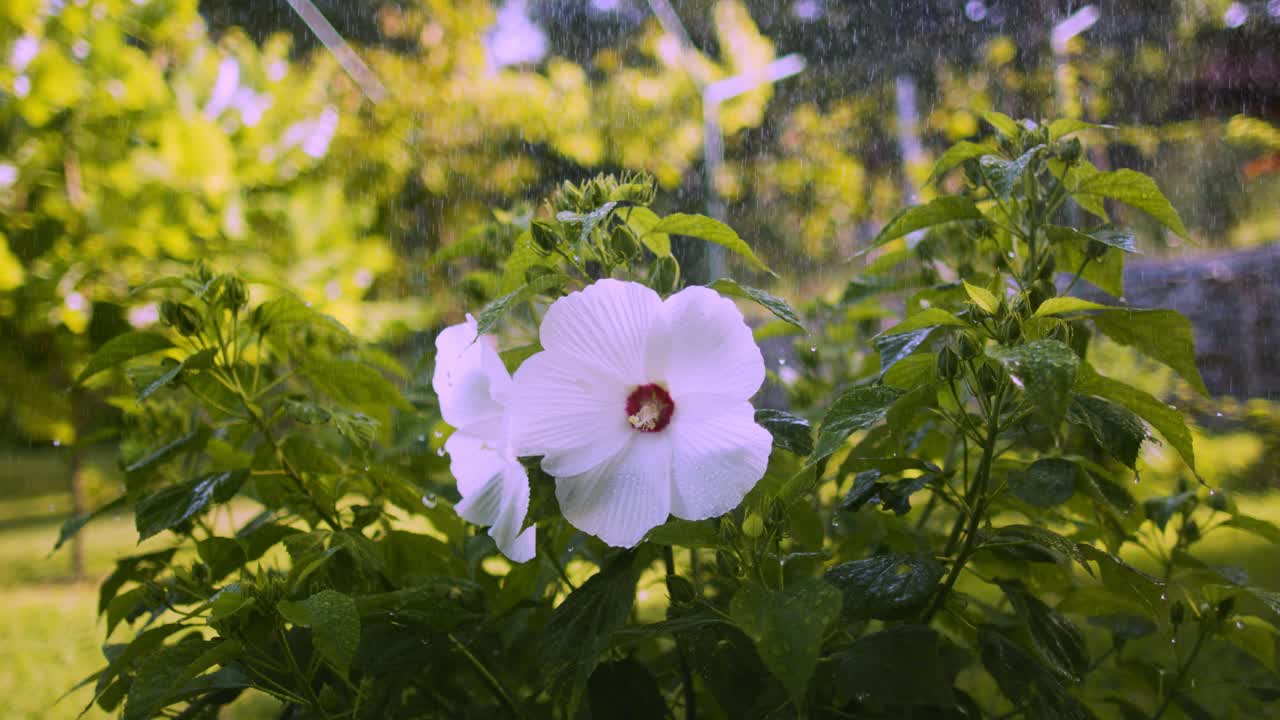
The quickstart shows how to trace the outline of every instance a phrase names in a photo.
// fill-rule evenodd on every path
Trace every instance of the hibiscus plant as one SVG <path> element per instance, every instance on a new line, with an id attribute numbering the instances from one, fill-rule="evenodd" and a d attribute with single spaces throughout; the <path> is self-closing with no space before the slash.
<path id="1" fill-rule="evenodd" d="M 940 158 L 931 181 L 958 191 L 902 211 L 883 228 L 839 302 L 815 302 L 807 320 L 773 294 L 724 278 L 706 286 L 683 283 L 671 236 L 698 238 L 737 254 L 758 277 L 770 271 L 731 227 L 701 215 L 656 213 L 650 178 L 605 176 L 561 187 L 538 211 L 496 214 L 501 229 L 475 234 L 434 262 L 469 262 L 497 242 L 506 258 L 482 308 L 436 335 L 434 347 L 408 368 L 286 292 L 203 267 L 135 289 L 134 296 L 160 302 L 160 325 L 109 340 L 78 375 L 119 407 L 124 496 L 65 527 L 59 545 L 96 516 L 130 510 L 144 548 L 119 562 L 99 593 L 107 638 L 104 669 L 87 679 L 96 704 L 125 718 L 211 717 L 250 690 L 276 698 L 286 718 L 1128 718 L 1257 716 L 1280 695 L 1274 656 L 1280 596 L 1195 553 L 1204 537 L 1227 528 L 1280 541 L 1280 528 L 1239 513 L 1231 497 L 1198 481 L 1191 432 L 1176 408 L 1093 367 L 1089 348 L 1102 336 L 1172 368 L 1192 390 L 1203 392 L 1187 321 L 1170 310 L 1129 308 L 1120 298 L 1124 254 L 1136 251 L 1134 233 L 1110 223 L 1116 201 L 1139 209 L 1179 236 L 1187 231 L 1151 179 L 1130 170 L 1098 171 L 1074 135 L 1099 130 L 1073 120 L 1040 125 L 990 113 L 991 139 L 957 145 Z M 1138 502 L 1131 485 L 1154 434 L 1186 463 L 1186 482 Z M 789 373 L 768 371 L 757 340 L 784 327 L 804 337 Z M 770 376 L 789 389 L 788 409 L 756 406 Z M 777 318 L 752 329 L 734 299 L 753 301 Z M 885 307 L 900 308 L 901 322 L 885 323 Z M 1091 284 L 1095 301 L 1069 294 Z"/>

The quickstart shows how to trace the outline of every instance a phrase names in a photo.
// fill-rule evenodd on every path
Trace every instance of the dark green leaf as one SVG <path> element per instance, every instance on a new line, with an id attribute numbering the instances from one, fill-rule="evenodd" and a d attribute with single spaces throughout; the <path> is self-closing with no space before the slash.
<path id="1" fill-rule="evenodd" d="M 906 624 L 892 627 L 863 636 L 836 657 L 836 690 L 845 701 L 859 699 L 863 705 L 878 708 L 913 706 L 951 707 L 955 700 L 954 685 L 956 674 L 971 661 L 967 653 L 951 641 L 927 626 Z M 905 713 L 879 715 L 875 717 L 919 717 Z"/>
<path id="2" fill-rule="evenodd" d="M 1050 225 L 1045 227 L 1044 231 L 1050 243 L 1070 243 L 1080 247 L 1087 247 L 1091 240 L 1099 242 L 1127 253 L 1140 253 L 1136 246 L 1136 237 L 1133 232 L 1122 228 L 1100 227 L 1086 232 L 1082 232 L 1070 227 Z M 1064 270 L 1068 268 L 1059 268 Z"/>
<path id="3" fill-rule="evenodd" d="M 709 287 L 724 295 L 750 299 L 771 312 L 775 316 L 787 323 L 807 332 L 801 320 L 794 310 L 786 301 L 763 290 L 742 285 L 729 278 L 723 278 L 712 283 Z"/>
<path id="4" fill-rule="evenodd" d="M 1089 259 L 1086 253 L 1091 242 L 1087 236 L 1081 237 L 1081 232 L 1073 235 L 1059 235 L 1054 247 L 1056 267 L 1061 271 L 1070 273 L 1081 272 L 1081 278 L 1114 297 L 1122 297 L 1124 293 L 1124 279 L 1123 274 L 1125 258 L 1124 252 L 1111 247 L 1099 258 Z"/>
<path id="5" fill-rule="evenodd" d="M 395 386 L 371 366 L 355 361 L 316 358 L 306 364 L 305 373 L 317 388 L 339 405 L 356 408 L 371 414 L 377 411 L 392 407 L 407 410 L 413 409 Z"/>
<path id="6" fill-rule="evenodd" d="M 196 430 L 181 436 L 150 452 L 141 458 L 124 467 L 125 474 L 133 474 L 153 466 L 171 457 L 184 449 L 201 449 L 210 436 L 210 430 L 205 426 L 200 426 Z"/>
<path id="7" fill-rule="evenodd" d="M 1079 544 L 1043 527 L 1031 525 L 1008 525 L 982 533 L 983 546 L 989 545 L 993 546 L 1022 544 L 1037 547 L 1064 561 L 1075 561 L 1092 575 L 1093 571 L 1089 566 Z"/>
<path id="8" fill-rule="evenodd" d="M 1000 586 L 1016 612 L 1028 629 L 1035 648 L 1043 661 L 1063 677 L 1073 682 L 1079 682 L 1088 671 L 1090 659 L 1082 633 L 1071 621 L 1026 591 L 1025 587 L 1019 582 L 1001 582 Z"/>
<path id="9" fill-rule="evenodd" d="M 874 340 L 875 347 L 880 356 L 880 369 L 882 376 L 896 365 L 911 355 L 927 340 L 929 336 L 936 328 L 930 327 L 901 333 L 877 336 Z"/>
<path id="10" fill-rule="evenodd" d="M 569 692 L 569 707 L 574 706 L 614 632 L 625 625 L 634 600 L 637 571 L 635 567 L 635 552 L 623 552 L 617 556 L 564 600 L 554 611 L 542 631 L 538 653 L 543 665 L 544 676 L 555 680 L 556 684 Z"/>
<path id="11" fill-rule="evenodd" d="M 917 611 L 930 596 L 943 574 L 943 566 L 931 555 L 922 553 L 909 555 L 890 554 L 844 563 L 830 568 L 824 576 L 826 581 L 841 589 L 843 596 L 843 611 L 846 616 L 861 619 L 895 620 L 907 617 Z"/>
<path id="12" fill-rule="evenodd" d="M 1098 396 L 1127 407 L 1151 425 L 1177 451 L 1192 470 L 1196 469 L 1193 443 L 1192 438 L 1181 413 L 1143 391 L 1121 382 L 1098 375 L 1089 365 L 1083 364 L 1077 376 L 1076 392 Z"/>
<path id="13" fill-rule="evenodd" d="M 1160 529 L 1164 530 L 1168 522 L 1174 515 L 1178 514 L 1190 503 L 1194 502 L 1197 494 L 1193 491 L 1187 491 L 1176 495 L 1150 498 L 1143 503 L 1146 516 Z"/>
<path id="14" fill-rule="evenodd" d="M 1176 211 L 1151 178 L 1141 173 L 1128 169 L 1122 169 L 1112 172 L 1099 172 L 1089 176 L 1080 181 L 1073 191 L 1073 195 L 1089 195 L 1113 199 L 1144 211 L 1180 237 L 1189 238 L 1189 234 Z"/>
<path id="15" fill-rule="evenodd" d="M 810 454 L 813 450 L 813 440 L 809 421 L 802 417 L 779 410 L 767 409 L 756 410 L 755 422 L 770 432 L 773 437 L 774 446 L 802 456 Z"/>
<path id="16" fill-rule="evenodd" d="M 894 402 L 903 395 L 902 391 L 887 387 L 880 386 L 856 388 L 844 392 L 833 404 L 824 417 L 819 431 L 815 449 L 808 459 L 808 465 L 813 465 L 837 451 L 854 432 L 868 428 L 883 419 Z"/>
<path id="17" fill-rule="evenodd" d="M 349 669 L 357 648 L 360 636 L 360 619 L 355 601 L 349 596 L 333 590 L 323 590 L 300 602 L 282 601 L 277 605 L 280 614 L 294 625 L 311 628 L 313 641 L 318 652 L 339 671 L 345 674 Z"/>
<path id="18" fill-rule="evenodd" d="M 1165 583 L 1133 567 L 1115 555 L 1089 545 L 1081 543 L 1077 546 L 1086 559 L 1096 564 L 1104 586 L 1113 591 L 1137 600 L 1148 611 L 1148 617 L 1160 621 L 1165 617 L 1165 607 L 1166 602 Z"/>
<path id="19" fill-rule="evenodd" d="M 1252 534 L 1274 544 L 1280 544 L 1280 528 L 1270 522 L 1261 519 L 1243 515 L 1236 515 L 1229 520 L 1224 525 Z"/>
<path id="20" fill-rule="evenodd" d="M 1170 367 L 1202 395 L 1209 395 L 1196 364 L 1194 340 L 1190 323 L 1183 315 L 1173 310 L 1142 310 L 1114 309 L 1092 316 L 1093 323 L 1099 330 L 1118 343 L 1132 347 L 1145 355 Z"/>
<path id="21" fill-rule="evenodd" d="M 1024 345 L 989 350 L 987 354 L 1002 364 L 1021 388 L 1029 402 L 1053 425 L 1060 421 L 1067 409 L 1070 391 L 1074 383 L 1079 360 L 1078 356 L 1066 344 L 1053 340 L 1044 339 L 1031 342 Z"/>
<path id="22" fill-rule="evenodd" d="M 926 204 L 914 206 L 901 211 L 885 225 L 872 243 L 872 249 L 918 230 L 943 224 L 962 221 L 969 222 L 983 220 L 984 216 L 972 201 L 965 197 L 948 195 L 940 197 Z"/>
<path id="23" fill-rule="evenodd" d="M 1113 457 L 1131 469 L 1135 467 L 1141 444 L 1148 436 L 1145 428 L 1138 416 L 1123 406 L 1102 398 L 1088 395 L 1074 395 L 1067 416 L 1068 421 L 1089 429 L 1097 443 Z"/>
<path id="24" fill-rule="evenodd" d="M 137 504 L 135 522 L 141 541 L 158 533 L 175 527 L 203 511 L 212 502 L 222 503 L 230 500 L 249 476 L 248 468 L 207 474 L 186 482 L 159 490 Z"/>
<path id="25" fill-rule="evenodd" d="M 599 665 L 592 674 L 588 683 L 588 696 L 592 718 L 648 720 L 665 717 L 667 713 L 667 707 L 654 677 L 643 663 L 631 658 Z"/>
<path id="26" fill-rule="evenodd" d="M 762 262 L 732 228 L 717 220 L 701 215 L 677 213 L 663 218 L 650 229 L 649 233 L 664 233 L 670 235 L 682 235 L 700 239 L 717 244 L 744 258 L 756 269 L 773 274 L 766 264 Z"/>
<path id="27" fill-rule="evenodd" d="M 1078 468 L 1073 462 L 1060 458 L 1045 458 L 1035 462 L 1024 472 L 1009 473 L 1009 486 L 1016 497 L 1032 505 L 1046 508 L 1056 506 L 1069 500 L 1074 493 Z"/>
<path id="28" fill-rule="evenodd" d="M 165 335 L 150 331 L 134 331 L 119 335 L 105 342 L 90 358 L 88 362 L 75 381 L 80 384 L 97 373 L 117 366 L 133 358 L 173 348 L 173 343 Z"/>
<path id="29" fill-rule="evenodd" d="M 670 546 L 714 548 L 720 547 L 722 543 L 719 534 L 711 521 L 694 521 L 672 518 L 665 523 L 653 529 L 646 535 L 645 540 L 659 545 Z"/>
<path id="30" fill-rule="evenodd" d="M 125 507 L 128 500 L 127 496 L 122 496 L 89 513 L 71 518 L 64 522 L 60 529 L 59 536 L 51 552 L 55 552 L 74 536 L 86 525 L 90 522 L 101 517 L 120 511 Z"/>
<path id="31" fill-rule="evenodd" d="M 794 702 L 799 703 L 804 695 L 820 653 L 826 627 L 839 614 L 842 596 L 834 587 L 819 579 L 811 578 L 800 582 L 789 584 L 784 590 L 774 591 L 754 584 L 742 586 L 735 594 L 730 604 L 730 614 L 736 624 L 753 640 L 763 662 L 781 682 Z"/>
<path id="32" fill-rule="evenodd" d="M 981 625 L 978 630 L 978 640 L 983 664 L 994 679 L 1002 692 L 1015 704 L 1030 706 L 1027 716 L 1045 720 L 1083 720 L 1090 717 L 1066 692 L 1056 677 L 1047 670 L 1033 655 L 990 625 Z"/>
<path id="33" fill-rule="evenodd" d="M 189 635 L 176 643 L 162 647 L 148 654 L 143 658 L 129 691 L 122 716 L 123 720 L 150 720 L 164 707 L 179 700 L 172 695 L 188 680 L 187 668 L 209 650 L 219 645 L 219 641 L 200 639 L 198 635 Z"/>
<path id="34" fill-rule="evenodd" d="M 568 280 L 567 276 L 557 272 L 552 272 L 543 275 L 492 301 L 481 310 L 477 319 L 477 335 L 491 333 L 506 314 L 519 305 L 542 293 L 561 288 Z"/>

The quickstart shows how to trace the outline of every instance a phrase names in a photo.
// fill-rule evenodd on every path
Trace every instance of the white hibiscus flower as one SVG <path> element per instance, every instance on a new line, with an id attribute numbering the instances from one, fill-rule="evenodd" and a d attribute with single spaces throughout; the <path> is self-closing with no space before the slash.
<path id="1" fill-rule="evenodd" d="M 762 356 L 739 310 L 731 301 L 704 287 L 690 287 L 663 301 L 654 291 L 637 283 L 603 280 L 552 303 L 541 325 L 542 351 L 532 356 L 517 370 L 510 412 L 515 443 L 523 455 L 543 455 L 542 468 L 557 479 L 557 495 L 562 512 L 572 524 L 614 546 L 631 547 L 671 515 L 694 521 L 732 511 L 763 475 L 771 449 L 771 434 L 754 422 L 754 410 L 749 400 L 762 384 L 765 373 Z"/>
<path id="2" fill-rule="evenodd" d="M 446 328 L 436 338 L 437 357 L 432 383 L 439 400 L 442 418 L 456 430 L 444 444 L 462 499 L 455 508 L 461 517 L 478 525 L 487 526 L 499 549 L 514 562 L 526 562 L 535 555 L 535 529 L 531 527 L 521 531 L 529 506 L 529 485 L 526 471 L 519 462 L 511 442 L 506 408 L 513 382 L 497 353 L 495 339 L 489 335 L 477 337 L 477 322 L 468 314 L 466 322 Z"/>

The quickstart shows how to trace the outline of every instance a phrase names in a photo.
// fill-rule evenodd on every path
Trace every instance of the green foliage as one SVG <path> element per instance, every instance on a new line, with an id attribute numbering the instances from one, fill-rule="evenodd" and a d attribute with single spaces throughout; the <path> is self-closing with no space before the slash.
<path id="1" fill-rule="evenodd" d="M 270 695 L 301 717 L 1015 717 L 1105 717 L 1122 697 L 1128 712 L 1155 718 L 1204 706 L 1257 716 L 1275 687 L 1276 594 L 1236 570 L 1198 557 L 1206 537 L 1228 530 L 1275 543 L 1280 530 L 1197 485 L 1130 491 L 1153 429 L 1192 467 L 1191 435 L 1180 413 L 1152 395 L 1096 373 L 1089 361 L 1093 332 L 1133 346 L 1195 384 L 1190 337 L 1169 311 L 1119 309 L 1068 297 L 1067 291 L 1093 267 L 1122 267 L 1129 236 L 1119 229 L 1071 230 L 1063 206 L 1109 194 L 1161 213 L 1150 193 L 1063 182 L 1084 167 L 1069 124 L 1046 127 L 989 114 L 1000 137 L 950 157 L 965 173 L 965 189 L 901 214 L 878 239 L 877 275 L 852 281 L 840 301 L 817 300 L 798 311 L 765 290 L 722 279 L 712 287 L 768 309 L 778 326 L 810 328 L 788 381 L 791 410 L 758 409 L 755 420 L 774 438 L 767 472 L 739 507 L 717 518 L 667 521 L 633 549 L 619 550 L 569 528 L 535 458 L 524 458 L 531 482 L 529 521 L 537 526 L 537 556 L 515 567 L 453 511 L 459 492 L 444 460 L 438 402 L 429 391 L 430 355 L 409 371 L 300 299 L 200 267 L 136 291 L 135 302 L 167 302 L 151 341 L 104 340 L 85 377 L 99 392 L 120 394 L 125 492 L 110 508 L 131 509 L 139 536 L 169 545 L 121 560 L 101 586 L 100 609 L 113 642 L 93 683 L 96 705 L 128 717 L 207 716 L 247 691 Z M 497 211 L 477 235 L 493 240 L 433 258 L 439 269 L 478 266 L 469 280 L 483 330 L 524 338 L 503 360 L 513 367 L 537 348 L 529 333 L 549 303 L 604 276 L 640 280 L 667 294 L 682 282 L 669 237 L 680 234 L 736 250 L 757 270 L 765 267 L 735 232 L 711 219 L 654 210 L 656 182 L 644 175 L 602 176 L 563 185 L 538 210 Z M 1263 691 L 1208 694 L 1220 684 Z M 957 280 L 914 267 L 913 256 Z M 94 517 L 69 523 L 64 538 Z"/>

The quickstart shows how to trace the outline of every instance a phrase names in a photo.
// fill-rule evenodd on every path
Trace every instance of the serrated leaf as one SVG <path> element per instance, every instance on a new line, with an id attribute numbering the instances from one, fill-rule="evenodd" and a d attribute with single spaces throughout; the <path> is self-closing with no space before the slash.
<path id="1" fill-rule="evenodd" d="M 375 369 L 361 362 L 324 358 L 315 358 L 305 364 L 303 371 L 319 391 L 341 406 L 357 408 L 372 413 L 394 408 L 412 410 L 411 406 L 396 387 Z"/>
<path id="2" fill-rule="evenodd" d="M 1065 561 L 1074 561 L 1092 575 L 1094 570 L 1086 564 L 1086 557 L 1079 544 L 1046 528 L 1032 525 L 1007 525 L 983 533 L 982 538 L 983 544 L 995 545 L 1017 543 L 1030 544 L 1046 550 Z"/>
<path id="3" fill-rule="evenodd" d="M 870 427 L 884 418 L 890 407 L 904 392 L 893 388 L 881 386 L 856 388 L 844 392 L 832 405 L 824 417 L 820 427 L 814 452 L 809 457 L 807 466 L 811 466 L 837 451 L 854 432 Z"/>
<path id="4" fill-rule="evenodd" d="M 284 408 L 293 419 L 301 423 L 313 425 L 327 423 L 332 416 L 330 412 L 313 401 L 302 399 L 286 398 L 284 402 Z"/>
<path id="5" fill-rule="evenodd" d="M 278 603 L 277 608 L 282 616 L 294 625 L 311 628 L 314 645 L 321 656 L 340 672 L 346 674 L 349 670 L 360 639 L 360 618 L 355 601 L 349 596 L 333 590 L 323 590 L 300 602 L 282 601 Z"/>
<path id="6" fill-rule="evenodd" d="M 1089 655 L 1082 633 L 1070 620 L 1027 592 L 1020 582 L 999 582 L 1002 590 L 1028 629 L 1036 651 L 1049 667 L 1071 682 L 1079 682 L 1089 670 Z"/>
<path id="7" fill-rule="evenodd" d="M 911 616 L 929 599 L 944 572 L 943 566 L 931 555 L 921 553 L 912 555 L 896 554 L 882 555 L 837 565 L 827 570 L 823 579 L 841 590 L 843 597 L 843 611 L 846 616 L 859 619 L 895 620 Z"/>
<path id="8" fill-rule="evenodd" d="M 541 293 L 562 287 L 568 280 L 567 276 L 557 272 L 553 272 L 541 276 L 492 301 L 482 309 L 477 318 L 477 335 L 491 334 L 505 315 L 517 306 Z"/>
<path id="9" fill-rule="evenodd" d="M 1053 340 L 1038 340 L 1024 345 L 989 350 L 988 355 L 1003 365 L 1023 391 L 1027 398 L 1052 426 L 1059 422 L 1067 410 L 1070 392 L 1074 383 L 1079 357 L 1066 344 Z"/>
<path id="10" fill-rule="evenodd" d="M 876 712 L 872 717 L 950 717 L 947 713 L 913 713 L 902 709 L 911 706 L 926 706 L 953 710 L 955 702 L 955 677 L 971 660 L 968 654 L 954 643 L 931 628 L 921 625 L 901 624 L 862 636 L 835 658 L 838 680 L 834 689 L 845 702 L 858 700 L 860 706 L 897 712 Z"/>
<path id="11" fill-rule="evenodd" d="M 1115 555 L 1087 544 L 1081 543 L 1076 546 L 1085 559 L 1096 564 L 1104 585 L 1112 591 L 1130 596 L 1142 604 L 1150 618 L 1159 621 L 1165 619 L 1166 605 L 1165 583 L 1133 567 Z"/>
<path id="12" fill-rule="evenodd" d="M 884 371 L 881 377 L 883 383 L 888 386 L 903 390 L 912 390 L 922 385 L 932 383 L 936 378 L 936 353 L 914 353 L 895 362 L 888 370 Z"/>
<path id="13" fill-rule="evenodd" d="M 1123 296 L 1125 254 L 1118 249 L 1110 248 L 1099 258 L 1087 260 L 1087 251 L 1089 240 L 1071 236 L 1053 244 L 1056 266 L 1063 271 L 1072 273 L 1082 269 L 1081 278 L 1114 297 Z"/>
<path id="14" fill-rule="evenodd" d="M 121 496 L 89 513 L 70 518 L 64 522 L 60 529 L 58 538 L 51 552 L 55 552 L 89 523 L 99 518 L 121 510 L 125 507 L 128 500 L 128 496 Z"/>
<path id="15" fill-rule="evenodd" d="M 960 318 L 940 308 L 930 307 L 910 315 L 900 323 L 881 333 L 877 337 L 899 334 L 921 329 L 946 326 L 968 327 L 969 324 Z"/>
<path id="16" fill-rule="evenodd" d="M 173 645 L 164 646 L 146 655 L 138 667 L 138 671 L 130 688 L 122 715 L 123 720 L 149 720 L 157 714 L 161 708 L 178 700 L 171 697 L 186 679 L 187 668 L 207 651 L 218 645 L 219 641 L 201 639 L 195 635 L 189 635 Z"/>
<path id="17" fill-rule="evenodd" d="M 760 289 L 744 286 L 729 278 L 723 278 L 712 283 L 709 287 L 722 294 L 751 300 L 768 310 L 779 319 L 808 333 L 801 320 L 794 310 L 786 301 Z"/>
<path id="18" fill-rule="evenodd" d="M 881 230 L 872 243 L 871 249 L 919 230 L 953 222 L 969 222 L 983 220 L 984 216 L 972 201 L 962 196 L 942 196 L 926 204 L 906 208 L 893 217 Z"/>
<path id="19" fill-rule="evenodd" d="M 1067 415 L 1067 421 L 1088 428 L 1098 444 L 1113 457 L 1131 469 L 1135 469 L 1141 444 L 1148 436 L 1145 427 L 1136 414 L 1121 405 L 1099 397 L 1077 394 L 1072 400 Z"/>
<path id="20" fill-rule="evenodd" d="M 167 336 L 156 332 L 146 331 L 132 331 L 117 336 L 105 342 L 90 358 L 88 362 L 76 379 L 77 385 L 101 372 L 120 365 L 127 361 L 137 357 L 173 348 L 174 346 Z"/>
<path id="21" fill-rule="evenodd" d="M 1163 496 L 1148 498 L 1143 504 L 1145 515 L 1163 531 L 1169 521 L 1187 505 L 1195 500 L 1197 494 L 1193 491 L 1188 491 L 1169 496 Z"/>
<path id="22" fill-rule="evenodd" d="M 652 232 L 653 227 L 660 222 L 659 216 L 647 207 L 636 206 L 628 209 L 625 215 L 626 222 L 640 240 L 642 244 L 658 257 L 666 257 L 672 254 L 669 235 L 662 232 Z"/>
<path id="23" fill-rule="evenodd" d="M 245 468 L 235 470 L 210 473 L 180 484 L 164 488 L 139 501 L 135 509 L 135 523 L 140 541 L 177 526 L 201 512 L 212 502 L 223 503 L 230 500 L 249 476 L 249 470 Z"/>
<path id="24" fill-rule="evenodd" d="M 900 333 L 877 336 L 872 343 L 880 356 L 880 370 L 882 378 L 898 364 L 912 356 L 917 349 L 925 343 L 936 327 L 929 327 Z"/>
<path id="25" fill-rule="evenodd" d="M 1089 195 L 1108 198 L 1130 205 L 1143 211 L 1158 221 L 1180 237 L 1189 238 L 1189 234 L 1178 214 L 1151 177 L 1130 169 L 1121 169 L 1110 172 L 1099 172 L 1081 180 L 1074 190 L 1072 195 Z"/>
<path id="26" fill-rule="evenodd" d="M 1035 461 L 1025 472 L 1010 473 L 1008 483 L 1013 494 L 1023 501 L 1035 506 L 1045 508 L 1056 506 L 1069 500 L 1074 494 L 1078 469 L 1074 462 L 1061 458 L 1046 458 Z"/>
<path id="27" fill-rule="evenodd" d="M 813 452 L 813 440 L 809 421 L 802 417 L 783 411 L 771 409 L 760 409 L 755 412 L 755 422 L 770 432 L 773 437 L 773 445 L 803 457 Z"/>
<path id="28" fill-rule="evenodd" d="M 1178 311 L 1157 309 L 1153 310 L 1112 309 L 1092 317 L 1095 327 L 1114 341 L 1133 348 L 1147 356 L 1170 367 L 1197 391 L 1206 397 L 1210 396 L 1196 364 L 1194 338 L 1190 322 Z"/>
<path id="29" fill-rule="evenodd" d="M 1184 461 L 1192 470 L 1196 469 L 1192 436 L 1181 413 L 1143 391 L 1121 382 L 1099 375 L 1087 364 L 1082 364 L 1077 377 L 1076 392 L 1105 398 L 1128 408 L 1152 426 L 1180 454 Z"/>
<path id="30" fill-rule="evenodd" d="M 1008 198 L 1026 170 L 1040 152 L 1044 149 L 1044 145 L 1036 145 L 1014 160 L 1008 160 L 997 155 L 984 155 L 979 161 L 986 179 L 997 196 L 1001 198 Z"/>
<path id="31" fill-rule="evenodd" d="M 1048 126 L 1049 137 L 1052 142 L 1080 131 L 1091 129 L 1101 129 L 1110 130 L 1116 127 L 1112 125 L 1092 123 L 1072 118 L 1061 118 L 1051 121 Z"/>
<path id="32" fill-rule="evenodd" d="M 1136 245 L 1136 235 L 1131 231 L 1122 228 L 1102 227 L 1085 232 L 1068 227 L 1050 225 L 1045 227 L 1044 232 L 1051 243 L 1075 243 L 1086 248 L 1091 241 L 1096 241 L 1130 254 L 1141 254 Z"/>
<path id="33" fill-rule="evenodd" d="M 793 702 L 798 704 L 804 696 L 811 676 L 818 660 L 826 627 L 839 614 L 842 596 L 835 588 L 821 580 L 810 578 L 789 585 L 783 590 L 775 591 L 753 584 L 744 585 L 734 595 L 730 603 L 730 615 L 738 626 L 753 641 L 764 664 L 782 682 Z"/>
<path id="34" fill-rule="evenodd" d="M 664 233 L 670 235 L 682 235 L 696 238 L 719 245 L 744 258 L 755 268 L 768 273 L 774 274 L 764 262 L 759 259 L 745 241 L 729 226 L 717 220 L 702 215 L 677 213 L 662 218 L 658 223 L 650 228 L 649 233 Z"/>
<path id="35" fill-rule="evenodd" d="M 990 314 L 996 314 L 999 307 L 999 302 L 993 293 L 985 288 L 972 285 L 966 281 L 962 281 L 964 289 L 970 300 L 983 310 Z"/>

